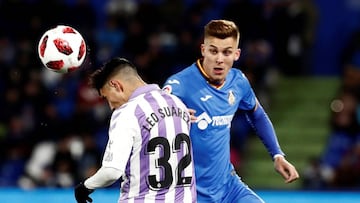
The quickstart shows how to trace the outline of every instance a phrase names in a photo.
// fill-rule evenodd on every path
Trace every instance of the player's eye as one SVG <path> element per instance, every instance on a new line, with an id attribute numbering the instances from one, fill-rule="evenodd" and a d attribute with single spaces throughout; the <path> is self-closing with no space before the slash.
<path id="1" fill-rule="evenodd" d="M 218 52 L 218 51 L 214 49 L 211 49 L 209 50 L 211 54 L 217 54 Z"/>
<path id="2" fill-rule="evenodd" d="M 226 50 L 222 53 L 226 56 L 228 56 L 232 54 L 232 51 L 230 50 Z"/>

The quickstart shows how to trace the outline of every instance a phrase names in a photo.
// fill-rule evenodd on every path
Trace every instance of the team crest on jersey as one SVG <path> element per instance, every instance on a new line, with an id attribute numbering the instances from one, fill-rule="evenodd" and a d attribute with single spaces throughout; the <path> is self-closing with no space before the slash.
<path id="1" fill-rule="evenodd" d="M 163 87 L 162 90 L 168 93 L 171 93 L 172 92 L 172 88 L 171 85 L 167 85 Z"/>
<path id="2" fill-rule="evenodd" d="M 235 97 L 232 90 L 230 90 L 228 94 L 228 102 L 231 106 L 232 105 L 235 103 Z"/>

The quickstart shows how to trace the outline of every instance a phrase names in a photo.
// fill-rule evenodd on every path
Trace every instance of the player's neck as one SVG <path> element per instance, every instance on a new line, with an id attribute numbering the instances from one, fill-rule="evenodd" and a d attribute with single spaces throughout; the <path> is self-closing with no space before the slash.
<path id="1" fill-rule="evenodd" d="M 221 81 L 222 82 L 216 81 L 211 80 L 209 76 L 208 76 L 204 70 L 203 66 L 202 65 L 202 59 L 198 59 L 197 62 L 197 66 L 199 70 L 202 75 L 206 80 L 208 84 L 217 89 L 219 89 L 224 86 L 225 82 L 225 80 Z"/>

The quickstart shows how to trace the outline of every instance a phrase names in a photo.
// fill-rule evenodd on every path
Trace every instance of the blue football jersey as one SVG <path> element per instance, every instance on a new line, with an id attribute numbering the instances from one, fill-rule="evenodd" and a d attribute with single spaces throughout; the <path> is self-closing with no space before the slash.
<path id="1" fill-rule="evenodd" d="M 176 95 L 187 105 L 187 107 L 196 111 L 195 116 L 197 117 L 197 121 L 191 125 L 190 135 L 193 146 L 196 179 L 198 192 L 212 196 L 222 196 L 221 187 L 228 181 L 229 175 L 234 169 L 230 159 L 230 132 L 231 122 L 237 110 L 252 110 L 256 104 L 256 97 L 247 79 L 239 69 L 232 68 L 229 72 L 224 83 L 220 88 L 216 88 L 210 85 L 200 71 L 200 60 L 180 72 L 169 77 L 165 83 L 163 89 Z"/>

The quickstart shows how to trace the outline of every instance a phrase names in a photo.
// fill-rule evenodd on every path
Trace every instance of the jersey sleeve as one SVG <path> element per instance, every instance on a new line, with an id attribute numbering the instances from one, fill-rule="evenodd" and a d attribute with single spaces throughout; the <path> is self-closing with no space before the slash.
<path id="1" fill-rule="evenodd" d="M 106 187 L 112 184 L 117 181 L 120 177 L 122 175 L 123 171 L 114 168 L 108 167 L 101 167 L 95 174 L 87 179 L 84 183 L 85 187 L 89 189 L 95 189 L 103 187 Z"/>
<path id="2" fill-rule="evenodd" d="M 114 112 L 114 113 L 111 119 L 109 130 L 109 139 L 105 150 L 104 155 L 102 162 L 102 167 L 110 167 L 124 171 L 128 160 L 131 153 L 134 141 L 134 137 L 137 135 L 135 124 L 138 122 L 132 121 L 133 117 L 131 116 L 127 116 L 125 112 Z"/>
<path id="3" fill-rule="evenodd" d="M 184 82 L 180 80 L 180 78 L 175 75 L 169 77 L 164 84 L 163 89 L 164 90 L 169 93 L 173 94 L 181 98 L 184 97 L 183 83 Z"/>
<path id="4" fill-rule="evenodd" d="M 260 103 L 258 103 L 258 107 L 257 109 L 253 111 L 249 111 L 246 113 L 247 117 L 248 118 L 250 123 L 253 127 L 256 133 L 266 148 L 271 157 L 273 157 L 278 154 L 285 156 L 283 155 L 285 155 L 283 151 L 282 151 L 277 138 L 273 125 L 267 114 L 263 108 Z"/>
<path id="5" fill-rule="evenodd" d="M 241 71 L 240 74 L 240 81 L 242 81 L 238 84 L 242 86 L 239 87 L 241 92 L 243 92 L 242 99 L 240 102 L 239 109 L 242 110 L 252 110 L 255 108 L 256 102 L 256 96 L 250 84 L 250 83 L 246 77 Z"/>

